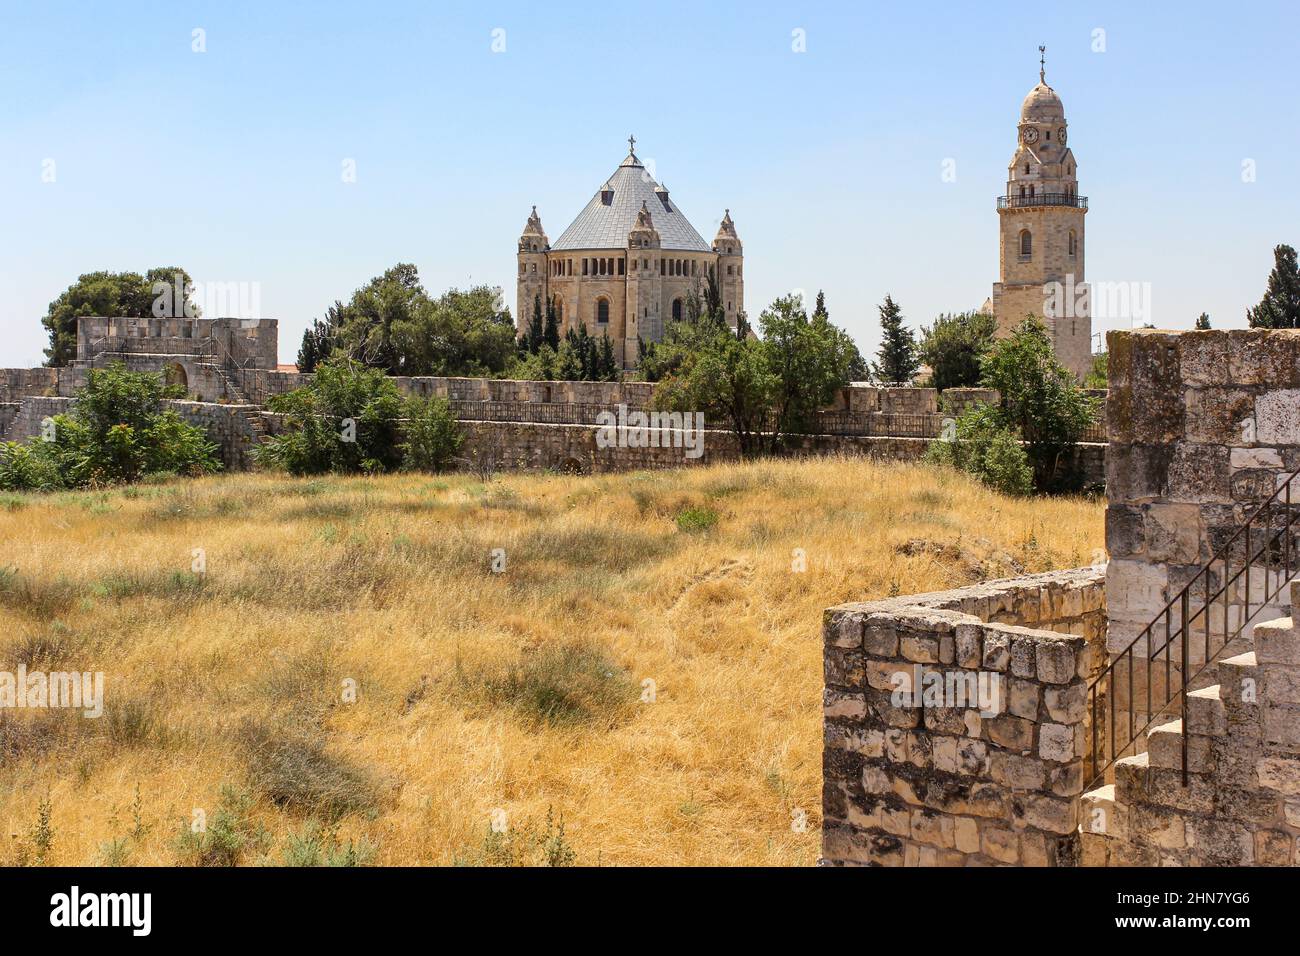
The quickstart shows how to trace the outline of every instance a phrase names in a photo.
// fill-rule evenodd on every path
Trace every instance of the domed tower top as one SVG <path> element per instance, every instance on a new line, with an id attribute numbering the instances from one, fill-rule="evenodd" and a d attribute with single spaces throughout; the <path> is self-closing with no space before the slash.
<path id="1" fill-rule="evenodd" d="M 1046 194 L 1070 203 L 1077 194 L 1077 172 L 1075 160 L 1068 146 L 1068 127 L 1061 98 L 1045 81 L 1045 47 L 1040 46 L 1040 80 L 1022 102 L 1018 125 L 1017 147 L 1009 166 L 1007 201 L 1016 204 L 1036 204 Z"/>
<path id="2" fill-rule="evenodd" d="M 550 245 L 541 223 L 535 204 L 519 240 L 519 252 L 540 252 L 546 250 Z"/>
<path id="3" fill-rule="evenodd" d="M 714 251 L 721 254 L 741 254 L 743 249 L 742 244 L 739 238 L 733 221 L 730 216 L 729 209 L 726 209 L 722 220 L 712 245 Z"/>

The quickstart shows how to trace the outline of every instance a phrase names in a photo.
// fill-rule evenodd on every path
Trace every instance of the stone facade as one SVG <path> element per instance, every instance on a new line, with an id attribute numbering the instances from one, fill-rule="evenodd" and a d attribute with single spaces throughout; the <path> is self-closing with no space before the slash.
<path id="1" fill-rule="evenodd" d="M 987 583 L 953 591 L 829 608 L 824 617 L 823 862 L 834 865 L 1074 865 L 1078 855 L 1078 818 L 1087 730 L 1086 683 L 1103 658 L 1105 616 L 1102 570 L 1089 568 Z M 901 701 L 894 695 L 900 685 L 915 688 L 929 680 L 924 674 L 940 674 L 945 688 L 972 687 L 984 678 L 995 691 L 985 700 L 955 697 Z"/>
<path id="2" fill-rule="evenodd" d="M 1091 366 L 1091 305 L 1086 293 L 1084 262 L 1084 224 L 1088 206 L 1086 197 L 1078 197 L 1077 164 L 1068 143 L 1068 126 L 1061 101 L 1040 70 L 1040 82 L 1026 97 L 1021 108 L 1016 149 L 1009 164 L 1005 195 L 998 199 L 999 229 L 999 282 L 994 284 L 990 304 L 1001 334 L 1006 334 L 1030 314 L 1045 322 L 1061 363 L 1082 379 Z"/>
<path id="3" fill-rule="evenodd" d="M 660 342 L 668 323 L 685 315 L 687 296 L 701 290 L 710 272 L 716 276 L 722 306 L 733 329 L 744 312 L 743 248 L 728 210 L 711 245 L 705 242 L 673 202 L 666 187 L 656 182 L 631 148 L 627 157 L 552 246 L 534 206 L 517 244 L 517 283 L 516 322 L 521 329 L 528 326 L 537 302 L 543 311 L 553 301 L 561 334 L 584 325 L 593 336 L 609 335 L 622 367 L 635 368 L 639 358 L 638 341 Z"/>
<path id="4" fill-rule="evenodd" d="M 274 319 L 197 318 L 175 317 L 83 317 L 78 320 L 77 363 L 85 365 L 101 364 L 122 354 L 143 353 L 158 356 L 206 357 L 209 362 L 231 361 L 243 368 L 275 369 L 278 361 L 278 323 Z"/>
<path id="5" fill-rule="evenodd" d="M 1300 331 L 1278 330 L 1167 332 L 1143 330 L 1110 333 L 1106 540 L 1110 558 L 1107 581 L 1112 655 L 1127 647 L 1218 551 L 1248 515 L 1300 464 Z M 1251 618 L 1244 618 L 1246 578 L 1230 590 L 1226 613 L 1231 628 L 1244 624 L 1242 637 L 1227 653 L 1248 651 L 1253 622 L 1291 613 L 1283 580 L 1258 572 L 1251 577 Z M 1202 642 L 1192 641 L 1188 660 L 1197 668 L 1206 660 Z M 1211 628 L 1222 631 L 1224 608 L 1216 607 L 1211 614 Z M 1232 552 L 1234 561 L 1244 557 L 1244 541 L 1237 541 Z M 1269 604 L 1260 600 L 1266 588 L 1279 593 Z"/>

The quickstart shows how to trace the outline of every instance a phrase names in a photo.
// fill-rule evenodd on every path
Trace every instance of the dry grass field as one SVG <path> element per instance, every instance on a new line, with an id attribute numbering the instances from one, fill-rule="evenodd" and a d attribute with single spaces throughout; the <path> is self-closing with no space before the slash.
<path id="1" fill-rule="evenodd" d="M 513 473 L 485 483 L 471 476 L 295 479 L 251 473 L 98 492 L 0 497 L 0 670 L 103 671 L 106 681 L 104 716 L 94 720 L 66 710 L 0 711 L 0 863 L 95 864 L 277 863 L 680 865 L 811 865 L 818 855 L 820 788 L 821 610 L 834 603 L 952 587 L 994 577 L 1086 564 L 1102 542 L 1102 503 L 1080 499 L 1010 501 L 961 476 L 924 467 L 828 459 L 588 477 Z M 807 571 L 793 572 L 794 549 L 804 549 Z M 504 549 L 505 570 L 493 572 L 493 549 Z M 207 572 L 192 572 L 200 548 Z"/>

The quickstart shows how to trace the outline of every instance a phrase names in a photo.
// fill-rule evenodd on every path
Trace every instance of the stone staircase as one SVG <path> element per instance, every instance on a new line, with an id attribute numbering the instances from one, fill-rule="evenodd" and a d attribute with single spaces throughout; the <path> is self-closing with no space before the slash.
<path id="1" fill-rule="evenodd" d="M 1289 616 L 1255 625 L 1254 650 L 1212 663 L 1218 683 L 1187 693 L 1186 728 L 1180 718 L 1148 729 L 1145 753 L 1117 760 L 1113 783 L 1083 793 L 1080 820 L 1082 864 L 1086 866 L 1300 865 L 1300 630 Z M 1300 581 L 1290 582 L 1292 608 L 1300 607 Z M 1183 738 L 1187 738 L 1185 780 L 1183 764 Z"/>
<path id="2" fill-rule="evenodd" d="M 251 443 L 255 447 L 261 444 L 269 434 L 265 423 L 260 412 L 260 408 L 250 401 L 239 385 L 226 368 L 218 364 L 212 366 L 222 383 L 224 391 L 232 400 L 232 404 L 240 406 L 240 413 L 247 426 Z"/>

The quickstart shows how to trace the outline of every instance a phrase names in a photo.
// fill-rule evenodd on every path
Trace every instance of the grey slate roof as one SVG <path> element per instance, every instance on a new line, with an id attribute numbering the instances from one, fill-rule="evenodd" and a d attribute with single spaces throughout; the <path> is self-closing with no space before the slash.
<path id="1" fill-rule="evenodd" d="M 678 209 L 670 195 L 667 201 L 668 209 L 655 191 L 658 185 L 633 153 L 628 156 L 570 225 L 551 246 L 552 250 L 604 249 L 626 249 L 629 230 L 634 226 L 643 201 L 651 213 L 654 227 L 659 232 L 662 249 L 709 252 L 711 248 Z M 613 188 L 612 203 L 606 206 L 602 199 L 602 190 Z"/>

